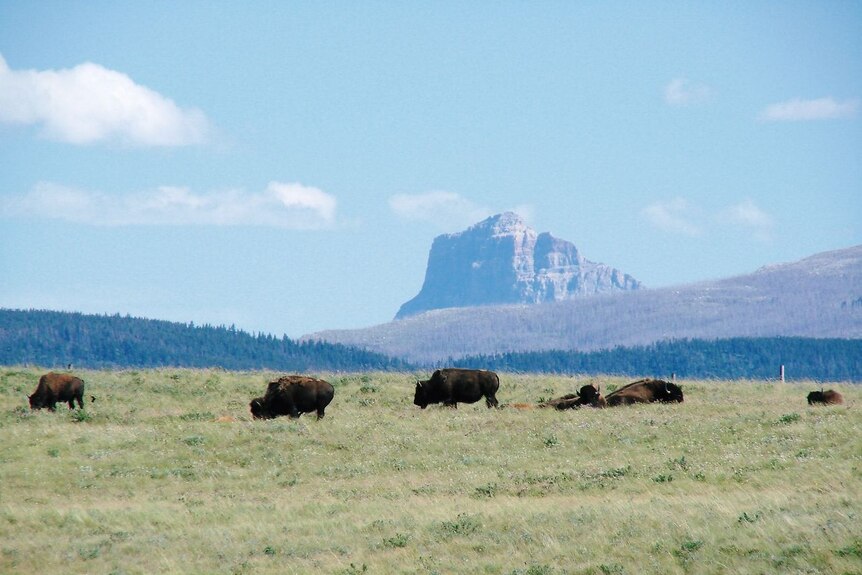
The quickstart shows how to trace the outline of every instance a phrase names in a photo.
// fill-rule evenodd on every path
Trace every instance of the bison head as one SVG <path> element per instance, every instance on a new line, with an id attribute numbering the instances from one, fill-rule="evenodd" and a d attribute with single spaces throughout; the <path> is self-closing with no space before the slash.
<path id="1" fill-rule="evenodd" d="M 414 399 L 414 404 L 418 406 L 423 409 L 425 409 L 429 403 L 429 401 L 427 385 L 430 381 L 417 381 L 415 390 Z"/>
<path id="2" fill-rule="evenodd" d="M 578 394 L 584 402 L 590 403 L 596 400 L 600 396 L 598 389 L 591 384 L 580 387 Z"/>
<path id="3" fill-rule="evenodd" d="M 674 383 L 664 382 L 664 387 L 661 393 L 661 401 L 668 402 L 683 402 L 683 393 L 681 388 Z"/>
<path id="4" fill-rule="evenodd" d="M 263 397 L 253 399 L 250 403 L 250 409 L 252 414 L 255 419 L 265 419 L 270 417 L 269 411 L 266 407 Z"/>
<path id="5" fill-rule="evenodd" d="M 589 405 L 593 407 L 606 407 L 607 403 L 603 395 L 601 395 L 600 388 L 591 384 L 581 387 L 578 394 L 583 405 Z"/>
<path id="6" fill-rule="evenodd" d="M 40 409 L 45 407 L 46 403 L 43 396 L 37 393 L 34 393 L 28 397 L 29 403 L 31 409 Z"/>

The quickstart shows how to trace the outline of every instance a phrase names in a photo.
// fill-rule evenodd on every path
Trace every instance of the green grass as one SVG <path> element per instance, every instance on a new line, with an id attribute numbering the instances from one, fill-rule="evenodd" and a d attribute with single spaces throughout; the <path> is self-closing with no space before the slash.
<path id="1" fill-rule="evenodd" d="M 248 412 L 248 400 L 262 394 L 273 373 L 202 370 L 79 371 L 95 401 L 83 413 L 30 411 L 26 399 L 44 370 L 0 367 L 0 573 L 148 573 L 336 573 L 615 574 L 668 573 L 862 573 L 862 391 L 850 385 L 835 386 L 845 395 L 845 406 L 809 408 L 804 396 L 816 386 L 754 382 L 682 382 L 686 403 L 596 410 L 487 410 L 482 402 L 452 410 L 433 405 L 423 411 L 412 405 L 414 374 L 316 374 L 335 384 L 336 396 L 322 422 L 310 417 L 253 421 Z M 605 389 L 628 382 L 620 378 L 574 378 L 501 374 L 500 403 L 535 401 L 568 393 L 593 380 Z"/>

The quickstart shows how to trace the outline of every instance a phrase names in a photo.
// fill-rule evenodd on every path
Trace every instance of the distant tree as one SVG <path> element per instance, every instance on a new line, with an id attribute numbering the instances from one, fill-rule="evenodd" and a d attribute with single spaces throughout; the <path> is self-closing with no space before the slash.
<path id="1" fill-rule="evenodd" d="M 33 364 L 49 366 L 63 366 L 69 364 L 91 368 L 116 367 L 201 367 L 218 366 L 230 369 L 273 369 L 287 371 L 330 370 L 348 371 L 371 370 L 405 370 L 413 367 L 405 362 L 379 354 L 338 344 L 293 341 L 285 336 L 279 339 L 269 335 L 255 336 L 237 329 L 234 325 L 227 327 L 200 326 L 139 318 L 48 311 L 0 309 L 0 364 Z"/>

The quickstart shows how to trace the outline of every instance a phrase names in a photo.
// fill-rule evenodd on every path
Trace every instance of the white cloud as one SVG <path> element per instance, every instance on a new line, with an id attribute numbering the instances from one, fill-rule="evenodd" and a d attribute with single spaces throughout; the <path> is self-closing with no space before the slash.
<path id="1" fill-rule="evenodd" d="M 397 194 L 389 198 L 389 205 L 392 211 L 399 217 L 406 220 L 415 220 L 432 222 L 442 229 L 451 231 L 458 230 L 489 217 L 495 213 L 490 209 L 478 205 L 454 192 L 440 191 L 433 191 L 419 194 Z"/>
<path id="2" fill-rule="evenodd" d="M 30 217 L 62 220 L 89 225 L 109 226 L 164 225 L 261 226 L 295 229 L 319 229 L 335 225 L 337 201 L 334 197 L 316 188 L 290 183 L 271 182 L 264 192 L 252 193 L 241 190 L 230 190 L 198 194 L 185 187 L 162 186 L 156 189 L 120 195 L 80 190 L 48 182 L 38 184 L 27 193 L 0 199 L 0 218 Z"/>
<path id="3" fill-rule="evenodd" d="M 772 239 L 775 224 L 773 218 L 750 199 L 746 199 L 736 204 L 715 210 L 707 213 L 684 198 L 676 198 L 670 201 L 653 203 L 642 210 L 641 215 L 655 228 L 670 233 L 693 237 L 712 235 L 721 230 L 732 229 L 734 234 L 744 233 L 750 234 L 757 240 L 768 241 Z"/>
<path id="4" fill-rule="evenodd" d="M 858 98 L 841 101 L 837 101 L 830 97 L 811 100 L 795 99 L 770 105 L 760 114 L 760 119 L 764 121 L 806 121 L 828 119 L 846 119 L 856 117 L 860 102 Z"/>
<path id="5" fill-rule="evenodd" d="M 76 144 L 91 144 L 96 142 L 115 140 L 127 144 L 145 146 L 180 146 L 204 143 L 210 130 L 208 121 L 201 111 L 194 109 L 181 109 L 171 100 L 144 86 L 137 84 L 126 75 L 89 62 L 70 69 L 41 71 L 33 70 L 11 70 L 0 54 L 0 122 L 6 123 L 41 126 L 45 136 L 54 140 Z"/>
<path id="6" fill-rule="evenodd" d="M 267 189 L 267 194 L 276 198 L 285 209 L 303 211 L 327 224 L 332 224 L 335 219 L 335 213 L 337 202 L 334 197 L 317 188 L 305 186 L 297 183 L 291 183 L 285 184 L 271 181 Z"/>
<path id="7" fill-rule="evenodd" d="M 701 84 L 693 84 L 684 78 L 675 78 L 664 87 L 664 99 L 667 104 L 673 106 L 684 106 L 696 104 L 707 101 L 711 96 L 711 90 L 708 86 Z"/>
<path id="8" fill-rule="evenodd" d="M 700 225 L 696 223 L 700 216 L 700 210 L 693 207 L 683 198 L 676 198 L 670 201 L 654 203 L 643 209 L 641 213 L 653 226 L 664 231 L 694 237 L 702 235 L 703 231 Z"/>
<path id="9" fill-rule="evenodd" d="M 722 223 L 734 225 L 747 229 L 753 232 L 755 238 L 763 241 L 767 241 L 771 239 L 774 226 L 774 221 L 772 217 L 761 209 L 751 199 L 747 199 L 735 205 L 726 208 L 720 212 L 717 219 Z"/>

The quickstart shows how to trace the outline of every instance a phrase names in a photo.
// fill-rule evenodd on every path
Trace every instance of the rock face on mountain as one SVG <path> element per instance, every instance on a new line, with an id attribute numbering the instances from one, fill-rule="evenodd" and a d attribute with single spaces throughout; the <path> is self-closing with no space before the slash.
<path id="1" fill-rule="evenodd" d="M 862 339 L 862 245 L 854 247 L 817 254 L 796 262 L 768 266 L 750 274 L 687 285 L 613 293 L 540 305 L 522 306 L 505 305 L 432 310 L 425 313 L 363 329 L 330 331 L 304 336 L 304 341 L 323 341 L 358 347 L 415 362 L 439 363 L 470 355 L 557 350 L 589 351 L 645 345 L 669 339 L 707 339 L 779 337 Z"/>
<path id="2" fill-rule="evenodd" d="M 634 290 L 642 287 L 641 283 L 629 275 L 604 264 L 592 262 L 584 258 L 572 243 L 554 237 L 548 233 L 538 233 L 527 225 L 517 214 L 506 212 L 491 217 L 459 233 L 438 236 L 433 242 L 429 256 L 425 279 L 419 294 L 401 306 L 396 315 L 398 319 L 435 309 L 499 304 L 538 303 L 568 300 L 579 296 L 623 290 Z"/>

